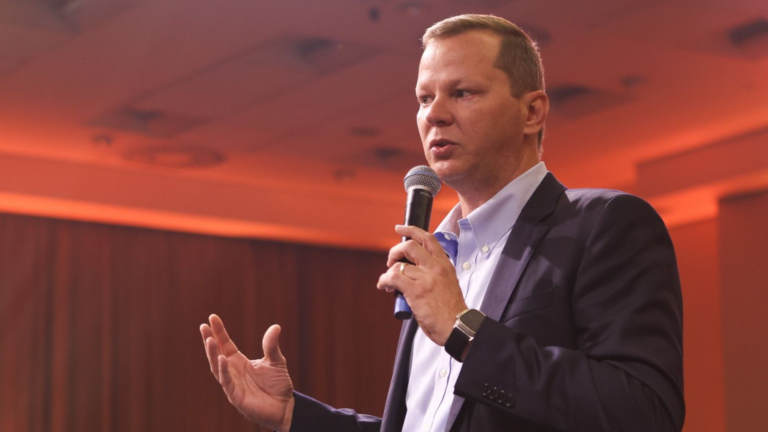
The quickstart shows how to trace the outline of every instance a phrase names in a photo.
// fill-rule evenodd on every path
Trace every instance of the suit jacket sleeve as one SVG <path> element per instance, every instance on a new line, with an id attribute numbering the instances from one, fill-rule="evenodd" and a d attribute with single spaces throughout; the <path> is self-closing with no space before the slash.
<path id="1" fill-rule="evenodd" d="M 682 370 L 682 299 L 673 248 L 664 224 L 650 205 L 632 195 L 616 195 L 605 202 L 583 244 L 583 251 L 571 286 L 556 288 L 569 290 L 575 347 L 540 346 L 534 336 L 514 331 L 514 320 L 501 323 L 487 318 L 479 328 L 455 386 L 456 394 L 505 416 L 541 425 L 532 429 L 583 431 L 681 431 L 684 417 Z M 503 403 L 497 396 L 503 389 L 505 394 Z"/>
<path id="2" fill-rule="evenodd" d="M 381 418 L 368 415 L 359 414 L 350 409 L 336 409 L 311 398 L 298 392 L 294 392 L 295 402 L 292 424 L 290 432 L 379 432 L 381 423 Z"/>

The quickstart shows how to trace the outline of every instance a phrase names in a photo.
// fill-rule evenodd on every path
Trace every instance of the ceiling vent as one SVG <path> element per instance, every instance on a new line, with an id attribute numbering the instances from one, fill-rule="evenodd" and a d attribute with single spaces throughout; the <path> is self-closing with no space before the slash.
<path id="1" fill-rule="evenodd" d="M 759 17 L 725 28 L 721 28 L 714 31 L 699 35 L 688 43 L 692 48 L 715 54 L 741 58 L 752 61 L 758 61 L 768 56 L 768 19 L 764 17 Z"/>
<path id="2" fill-rule="evenodd" d="M 142 110 L 130 108 L 123 108 L 106 113 L 91 121 L 88 125 L 120 131 L 127 132 L 139 133 L 149 137 L 164 138 L 170 138 L 203 124 L 205 119 L 198 118 L 156 110 Z"/>
<path id="3" fill-rule="evenodd" d="M 168 168 L 201 168 L 213 166 L 222 163 L 225 159 L 224 155 L 214 150 L 204 147 L 189 145 L 181 146 L 155 146 L 141 149 L 130 152 L 124 155 L 124 159 L 133 162 L 154 166 Z"/>
<path id="4" fill-rule="evenodd" d="M 404 174 L 412 167 L 420 164 L 424 164 L 424 155 L 420 152 L 412 152 L 397 148 L 384 145 L 364 150 L 365 151 L 340 160 L 333 161 L 346 166 L 351 166 L 389 171 Z"/>
<path id="5" fill-rule="evenodd" d="M 549 98 L 553 105 L 561 105 L 589 94 L 591 90 L 585 86 L 566 84 L 550 88 L 548 92 Z"/>
<path id="6" fill-rule="evenodd" d="M 346 43 L 320 37 L 295 37 L 285 40 L 289 45 L 290 52 L 294 52 L 301 63 L 318 74 L 328 74 L 346 68 L 363 61 L 377 54 L 377 50 L 354 43 Z"/>
<path id="7" fill-rule="evenodd" d="M 243 65 L 257 65 L 261 67 L 285 68 L 299 72 L 309 72 L 318 75 L 328 74 L 351 66 L 366 60 L 380 53 L 376 48 L 355 43 L 335 40 L 324 37 L 288 34 L 271 39 L 247 52 L 239 56 L 235 61 Z"/>
<path id="8" fill-rule="evenodd" d="M 349 128 L 349 134 L 354 137 L 367 138 L 378 137 L 381 133 L 379 129 L 373 127 L 363 126 L 358 126 Z"/>
<path id="9" fill-rule="evenodd" d="M 739 53 L 744 56 L 754 59 L 758 59 L 768 55 L 768 20 L 765 18 L 758 18 L 727 30 L 727 38 L 732 47 Z"/>
<path id="10" fill-rule="evenodd" d="M 96 1 L 74 0 L 0 0 L 0 22 L 52 31 L 77 33 L 96 26 L 112 18 L 134 6 L 138 0 L 104 0 Z"/>
<path id="11" fill-rule="evenodd" d="M 761 18 L 733 28 L 728 31 L 728 36 L 732 44 L 739 47 L 768 38 L 768 20 Z"/>
<path id="12" fill-rule="evenodd" d="M 570 118 L 576 118 L 588 116 L 605 110 L 612 109 L 616 106 L 629 100 L 628 96 L 614 93 L 577 84 L 564 84 L 549 87 L 547 91 L 552 107 L 552 114 Z"/>

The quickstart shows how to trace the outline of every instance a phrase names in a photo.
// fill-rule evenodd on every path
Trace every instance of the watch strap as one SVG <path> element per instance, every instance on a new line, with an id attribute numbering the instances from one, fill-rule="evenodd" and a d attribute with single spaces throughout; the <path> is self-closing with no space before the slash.
<path id="1" fill-rule="evenodd" d="M 446 352 L 457 361 L 462 362 L 461 356 L 468 343 L 470 342 L 470 336 L 466 334 L 456 327 L 454 327 L 444 346 Z"/>

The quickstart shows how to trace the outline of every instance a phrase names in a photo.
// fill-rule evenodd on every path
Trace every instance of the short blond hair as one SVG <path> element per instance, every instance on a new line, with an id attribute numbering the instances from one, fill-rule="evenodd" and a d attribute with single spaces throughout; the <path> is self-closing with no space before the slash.
<path id="1" fill-rule="evenodd" d="M 507 20 L 493 15 L 465 14 L 443 20 L 433 25 L 426 30 L 422 38 L 424 48 L 434 41 L 454 36 L 471 31 L 490 31 L 500 37 L 500 49 L 494 66 L 507 74 L 513 96 L 518 97 L 528 92 L 539 90 L 545 90 L 544 71 L 538 46 L 521 28 Z M 543 127 L 538 136 L 539 148 L 543 139 Z"/>

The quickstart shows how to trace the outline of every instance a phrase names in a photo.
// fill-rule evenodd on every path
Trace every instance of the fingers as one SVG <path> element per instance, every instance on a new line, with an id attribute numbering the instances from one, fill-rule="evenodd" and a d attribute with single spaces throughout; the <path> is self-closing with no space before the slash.
<path id="1" fill-rule="evenodd" d="M 444 254 L 444 250 L 435 237 L 430 233 L 414 226 L 396 225 L 395 230 L 400 235 L 410 238 L 420 244 L 428 252 L 433 256 L 441 256 Z"/>
<path id="2" fill-rule="evenodd" d="M 445 253 L 441 245 L 433 235 L 417 227 L 409 226 L 397 225 L 395 229 L 397 233 L 412 239 L 408 241 L 398 244 L 391 249 L 388 258 L 388 267 L 404 258 L 417 265 L 421 265 L 427 262 L 432 258 L 443 258 Z"/>
<path id="3" fill-rule="evenodd" d="M 388 271 L 396 275 L 402 276 L 410 280 L 415 280 L 419 278 L 424 274 L 424 270 L 416 265 L 409 263 L 403 262 L 399 262 L 392 266 Z M 401 278 L 398 278 L 399 281 Z"/>
<path id="4" fill-rule="evenodd" d="M 408 293 L 415 282 L 412 273 L 421 271 L 418 267 L 411 265 L 406 265 L 405 270 L 401 275 L 400 268 L 400 263 L 393 266 L 386 272 L 380 276 L 377 286 L 377 289 L 391 292 L 397 290 L 404 294 Z"/>
<path id="5" fill-rule="evenodd" d="M 231 397 L 234 391 L 234 387 L 233 380 L 229 371 L 228 365 L 228 361 L 226 357 L 221 354 L 217 359 L 217 364 L 218 376 L 221 377 L 219 381 L 225 393 L 229 397 Z"/>
<path id="6" fill-rule="evenodd" d="M 427 250 L 414 240 L 411 240 L 406 242 L 397 244 L 390 249 L 388 257 L 387 266 L 391 267 L 405 258 L 411 263 L 418 265 L 424 265 L 432 256 Z"/>
<path id="7" fill-rule="evenodd" d="M 204 334 L 205 341 L 204 342 L 206 353 L 209 363 L 210 369 L 215 378 L 219 381 L 219 372 L 218 363 L 217 359 L 219 355 L 219 352 L 217 344 L 215 340 L 212 336 L 207 336 Z M 208 327 L 205 323 L 201 328 L 201 332 L 203 332 L 203 326 Z M 210 332 L 210 328 L 208 328 L 208 332 Z"/>
<path id="8" fill-rule="evenodd" d="M 204 344 L 205 344 L 207 339 L 210 337 L 214 337 L 211 329 L 209 325 L 207 324 L 201 324 L 200 329 L 201 334 Z"/>
<path id="9" fill-rule="evenodd" d="M 237 354 L 238 350 L 234 343 L 230 338 L 221 319 L 217 315 L 213 314 L 209 318 L 210 326 L 215 340 L 221 353 L 222 354 L 227 357 Z"/>
<path id="10" fill-rule="evenodd" d="M 272 365 L 283 365 L 287 362 L 279 347 L 279 336 L 281 331 L 281 327 L 278 324 L 273 325 L 265 332 L 262 343 L 266 363 Z"/>

